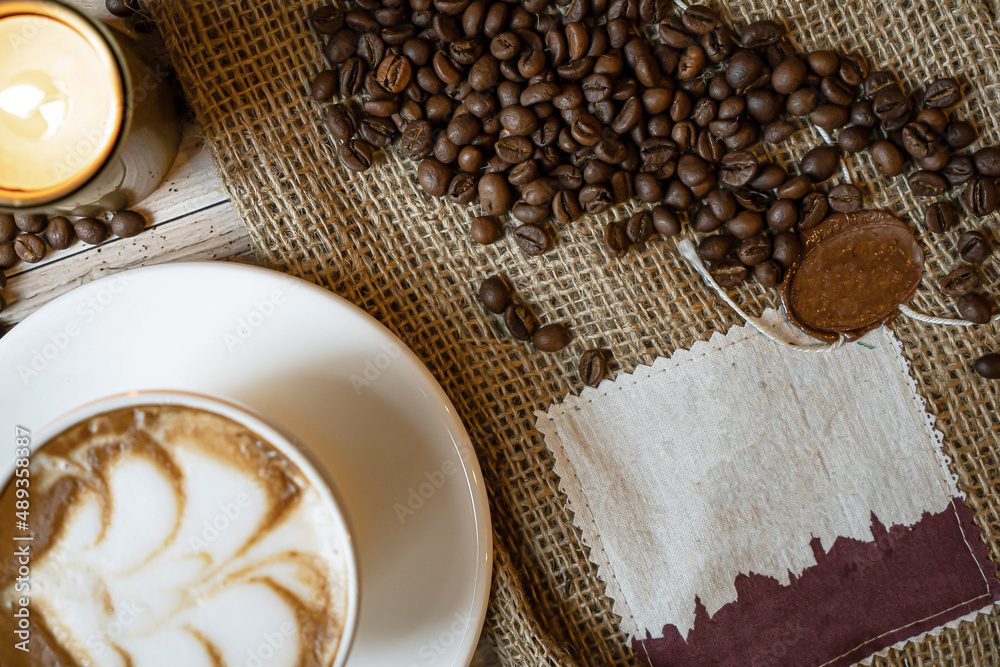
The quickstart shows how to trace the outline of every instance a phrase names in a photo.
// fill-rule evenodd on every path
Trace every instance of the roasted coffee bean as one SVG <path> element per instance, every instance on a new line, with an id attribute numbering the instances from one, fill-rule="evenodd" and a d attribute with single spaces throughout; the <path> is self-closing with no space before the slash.
<path id="1" fill-rule="evenodd" d="M 764 141 L 773 144 L 778 144 L 788 139 L 795 131 L 795 126 L 790 122 L 786 120 L 780 120 L 768 124 L 764 129 L 763 136 Z"/>
<path id="2" fill-rule="evenodd" d="M 809 53 L 807 57 L 807 62 L 811 70 L 820 77 L 833 75 L 838 72 L 840 65 L 840 59 L 836 52 L 829 50 L 820 50 Z"/>
<path id="3" fill-rule="evenodd" d="M 767 89 L 756 88 L 747 92 L 745 96 L 746 108 L 750 116 L 759 123 L 765 125 L 776 120 L 783 113 L 785 102 L 785 97 Z"/>
<path id="4" fill-rule="evenodd" d="M 584 164 L 583 175 L 584 182 L 588 184 L 599 184 L 606 183 L 614 172 L 614 167 L 604 162 L 594 159 L 587 159 Z"/>
<path id="5" fill-rule="evenodd" d="M 714 263 L 709 268 L 709 272 L 712 277 L 719 286 L 725 288 L 738 286 L 745 281 L 749 273 L 747 267 L 742 263 L 733 259 L 724 259 Z"/>
<path id="6" fill-rule="evenodd" d="M 768 162 L 760 164 L 756 176 L 748 183 L 749 187 L 758 190 L 771 190 L 776 188 L 783 184 L 788 178 L 787 172 L 779 165 Z"/>
<path id="7" fill-rule="evenodd" d="M 743 240 L 738 249 L 737 254 L 739 260 L 744 264 L 748 266 L 755 266 L 767 260 L 771 257 L 772 249 L 772 243 L 766 234 L 758 234 L 747 239 Z"/>
<path id="8" fill-rule="evenodd" d="M 737 212 L 737 206 L 736 201 L 731 191 L 719 189 L 715 189 L 710 192 L 707 197 L 707 202 L 713 214 L 720 220 L 727 220 L 735 216 Z"/>
<path id="9" fill-rule="evenodd" d="M 538 162 L 529 159 L 511 166 L 508 173 L 508 180 L 511 185 L 516 186 L 523 186 L 530 182 L 539 176 Z M 510 164 L 500 160 L 505 165 Z"/>
<path id="10" fill-rule="evenodd" d="M 820 103 L 820 98 L 818 94 L 810 88 L 802 88 L 789 95 L 786 101 L 786 109 L 788 113 L 797 116 L 804 116 L 808 115 L 816 109 Z"/>
<path id="11" fill-rule="evenodd" d="M 822 145 L 812 149 L 804 155 L 800 163 L 800 170 L 802 174 L 807 176 L 815 183 L 825 181 L 838 171 L 840 167 L 840 150 L 837 146 Z"/>
<path id="12" fill-rule="evenodd" d="M 66 217 L 59 216 L 50 219 L 45 231 L 45 239 L 52 248 L 58 250 L 68 248 L 75 240 L 75 234 L 72 224 Z"/>
<path id="13" fill-rule="evenodd" d="M 781 94 L 789 94 L 799 89 L 803 84 L 808 73 L 808 69 L 806 63 L 797 57 L 791 57 L 781 62 L 774 68 L 771 78 L 771 84 L 775 91 Z"/>
<path id="14" fill-rule="evenodd" d="M 772 245 L 772 249 L 771 258 L 781 266 L 786 269 L 790 268 L 798 262 L 801 256 L 801 243 L 797 234 L 788 231 L 784 231 L 775 235 Z"/>
<path id="15" fill-rule="evenodd" d="M 804 197 L 800 205 L 800 211 L 799 228 L 802 230 L 808 230 L 817 225 L 825 219 L 829 210 L 829 205 L 828 200 L 825 194 L 821 192 L 812 192 Z"/>
<path id="16" fill-rule="evenodd" d="M 939 171 L 948 165 L 952 156 L 950 151 L 944 150 L 942 151 L 932 151 L 927 157 L 923 158 L 919 161 L 922 168 L 932 171 Z"/>
<path id="17" fill-rule="evenodd" d="M 625 225 L 625 232 L 631 244 L 640 244 L 645 242 L 652 236 L 654 229 L 651 214 L 647 211 L 639 211 L 631 215 L 628 219 Z"/>
<path id="18" fill-rule="evenodd" d="M 938 171 L 952 186 L 967 183 L 975 174 L 975 168 L 972 159 L 966 156 L 953 156 L 949 162 Z"/>
<path id="19" fill-rule="evenodd" d="M 310 19 L 310 23 L 315 30 L 321 34 L 331 34 L 341 29 L 344 24 L 344 13 L 338 8 L 332 5 L 328 5 L 319 8 L 313 13 Z M 112 4 L 128 7 L 130 0 L 108 0 L 107 4 L 110 11 Z M 117 17 L 122 15 L 112 11 Z"/>
<path id="20" fill-rule="evenodd" d="M 754 277 L 757 283 L 764 287 L 769 288 L 775 287 L 781 282 L 782 274 L 782 268 L 774 261 L 768 260 L 758 264 L 754 268 Z"/>
<path id="21" fill-rule="evenodd" d="M 506 162 L 516 164 L 524 161 L 530 159 L 534 151 L 534 147 L 530 141 L 526 137 L 514 135 L 509 135 L 499 139 L 494 146 L 497 155 Z"/>
<path id="22" fill-rule="evenodd" d="M 861 190 L 852 184 L 840 184 L 831 189 L 827 196 L 829 207 L 839 213 L 853 213 L 860 209 L 863 202 Z"/>
<path id="23" fill-rule="evenodd" d="M 870 73 L 865 79 L 863 83 L 863 89 L 864 95 L 870 99 L 873 99 L 882 91 L 892 88 L 898 89 L 899 85 L 895 74 L 888 71 L 876 71 Z"/>
<path id="24" fill-rule="evenodd" d="M 587 386 L 592 387 L 596 387 L 605 376 L 607 372 L 607 360 L 604 351 L 599 349 L 589 349 L 581 355 L 578 365 L 578 373 L 582 383 Z"/>
<path id="25" fill-rule="evenodd" d="M 477 179 L 474 175 L 463 172 L 459 172 L 452 179 L 448 186 L 447 195 L 451 201 L 457 204 L 467 204 L 472 202 L 475 198 L 477 194 Z"/>
<path id="26" fill-rule="evenodd" d="M 979 217 L 991 214 L 996 211 L 1000 203 L 996 186 L 993 180 L 979 176 L 975 176 L 968 183 L 965 190 L 965 204 L 970 213 Z M 944 179 L 938 176 L 943 182 Z"/>
<path id="27" fill-rule="evenodd" d="M 978 294 L 971 293 L 963 296 L 959 297 L 956 304 L 961 317 L 970 322 L 977 324 L 988 324 L 992 316 L 993 310 L 992 306 L 986 298 Z"/>
<path id="28" fill-rule="evenodd" d="M 375 32 L 379 30 L 380 26 L 374 17 L 368 12 L 361 9 L 349 10 L 345 15 L 345 22 L 347 26 L 358 32 Z"/>
<path id="29" fill-rule="evenodd" d="M 977 289 L 980 285 L 980 280 L 974 269 L 970 266 L 966 265 L 955 268 L 940 281 L 940 289 L 943 294 L 950 297 L 958 297 L 966 295 Z"/>
<path id="30" fill-rule="evenodd" d="M 349 29 L 345 28 L 337 31 L 328 38 L 324 51 L 329 62 L 334 65 L 344 62 L 354 54 L 356 49 L 354 33 Z"/>
<path id="31" fill-rule="evenodd" d="M 733 120 L 739 118 L 747 108 L 746 98 L 734 95 L 723 100 L 718 105 L 718 111 L 716 117 L 720 120 Z"/>
<path id="32" fill-rule="evenodd" d="M 580 191 L 579 196 L 579 201 L 581 206 L 587 213 L 592 214 L 601 213 L 612 205 L 613 199 L 611 192 L 605 187 L 593 184 L 584 186 Z"/>
<path id="33" fill-rule="evenodd" d="M 40 237 L 33 233 L 22 233 L 16 237 L 13 244 L 14 250 L 19 259 L 27 263 L 35 263 L 43 259 L 46 253 L 46 248 L 45 244 Z"/>
<path id="34" fill-rule="evenodd" d="M 912 156 L 919 159 L 925 158 L 935 150 L 934 145 L 936 136 L 927 126 L 919 122 L 913 122 L 906 125 L 902 130 L 902 137 L 905 150 Z"/>
<path id="35" fill-rule="evenodd" d="M 501 276 L 497 275 L 486 279 L 481 284 L 479 288 L 479 296 L 481 301 L 488 310 L 496 314 L 503 314 L 511 303 L 512 295 L 512 290 L 506 279 Z"/>
<path id="36" fill-rule="evenodd" d="M 874 114 L 871 100 L 863 100 L 850 106 L 850 121 L 856 126 L 867 128 L 874 128 L 878 123 L 878 119 Z"/>
<path id="37" fill-rule="evenodd" d="M 534 312 L 528 305 L 512 303 L 504 310 L 504 323 L 510 335 L 516 339 L 524 341 L 530 340 L 532 336 L 538 327 L 538 320 Z"/>
<path id="38" fill-rule="evenodd" d="M 757 159 L 750 153 L 740 151 L 725 155 L 720 162 L 719 173 L 720 179 L 725 183 L 733 187 L 742 187 L 748 184 L 757 173 L 758 165 Z"/>
<path id="39" fill-rule="evenodd" d="M 0 244 L 0 273 L 4 270 L 12 268 L 19 260 L 18 256 L 14 249 L 14 244 L 11 242 Z"/>
<path id="40" fill-rule="evenodd" d="M 622 170 L 614 172 L 610 180 L 610 188 L 612 195 L 613 202 L 616 204 L 624 203 L 632 199 L 634 194 L 633 189 L 633 173 Z"/>
<path id="41" fill-rule="evenodd" d="M 73 225 L 75 234 L 83 242 L 90 245 L 96 245 L 101 243 L 108 238 L 108 229 L 106 224 L 102 221 L 92 217 L 87 217 L 77 220 Z"/>
<path id="42" fill-rule="evenodd" d="M 707 233 L 715 231 L 721 227 L 723 220 L 717 217 L 709 206 L 705 205 L 698 208 L 693 219 L 693 226 L 695 230 L 701 233 Z"/>
<path id="43" fill-rule="evenodd" d="M 505 130 L 515 135 L 522 136 L 527 136 L 534 132 L 538 126 L 538 119 L 536 114 L 529 109 L 519 105 L 512 105 L 504 108 L 500 115 L 500 121 Z"/>
<path id="44" fill-rule="evenodd" d="M 1000 176 L 1000 148 L 990 146 L 979 149 L 973 155 L 973 159 L 977 172 L 982 176 L 995 177 Z"/>
<path id="45" fill-rule="evenodd" d="M 984 234 L 979 231 L 967 231 L 960 236 L 956 246 L 960 254 L 962 260 L 969 263 L 980 263 L 990 254 L 990 247 Z"/>
<path id="46" fill-rule="evenodd" d="M 357 43 L 357 55 L 364 59 L 369 69 L 375 70 L 379 66 L 386 54 L 386 44 L 379 34 L 367 33 L 358 36 Z"/>
<path id="47" fill-rule="evenodd" d="M 697 156 L 693 155 L 684 155 L 679 159 L 677 170 L 677 174 L 681 182 L 689 187 L 693 187 L 710 179 L 714 181 L 714 175 L 711 168 L 704 160 Z"/>
<path id="48" fill-rule="evenodd" d="M 798 223 L 799 217 L 799 212 L 797 207 L 792 201 L 786 200 L 778 200 L 771 205 L 766 214 L 766 220 L 769 228 L 777 232 L 781 232 L 786 231 L 792 228 Z"/>
<path id="49" fill-rule="evenodd" d="M 1000 354 L 996 353 L 990 353 L 982 356 L 976 360 L 973 366 L 976 373 L 982 377 L 988 379 L 1000 379 Z"/>
<path id="50" fill-rule="evenodd" d="M 430 123 L 426 121 L 415 121 L 408 124 L 402 134 L 401 142 L 401 147 L 408 158 L 415 161 L 419 161 L 429 156 L 433 147 L 432 136 L 432 128 Z"/>
<path id="51" fill-rule="evenodd" d="M 332 70 L 323 70 L 313 81 L 311 87 L 311 96 L 318 101 L 328 101 L 336 94 L 338 87 L 338 80 L 336 72 Z"/>
<path id="52" fill-rule="evenodd" d="M 571 337 L 569 330 L 563 324 L 556 323 L 543 326 L 536 330 L 531 338 L 533 346 L 539 351 L 548 352 L 556 352 L 563 349 L 569 344 Z"/>
<path id="53" fill-rule="evenodd" d="M 837 140 L 839 147 L 846 152 L 851 154 L 859 152 L 866 149 L 870 144 L 873 134 L 872 130 L 866 127 L 856 125 L 845 128 L 839 132 Z"/>
<path id="54" fill-rule="evenodd" d="M 553 217 L 559 222 L 565 224 L 580 217 L 582 210 L 578 198 L 574 192 L 564 190 L 557 193 L 553 199 L 551 207 Z"/>
<path id="55" fill-rule="evenodd" d="M 917 170 L 907 178 L 911 191 L 915 195 L 920 196 L 931 197 L 938 196 L 946 192 L 950 186 L 948 182 L 941 176 L 934 172 L 926 170 Z M 996 205 L 994 188 L 993 193 L 993 210 Z M 970 201 L 968 198 L 966 202 L 980 201 L 974 197 Z M 968 203 L 970 210 L 973 210 L 973 203 Z"/>
<path id="56" fill-rule="evenodd" d="M 146 228 L 146 219 L 138 212 L 131 210 L 122 210 L 115 213 L 110 221 L 110 225 L 112 233 L 119 237 L 124 238 L 134 237 Z"/>
<path id="57" fill-rule="evenodd" d="M 694 203 L 694 195 L 690 189 L 677 179 L 668 182 L 662 202 L 665 205 L 675 210 L 680 211 L 686 210 Z"/>
<path id="58" fill-rule="evenodd" d="M 453 175 L 452 169 L 434 157 L 428 157 L 420 162 L 418 169 L 418 180 L 421 186 L 428 194 L 438 197 L 442 197 L 446 194 Z"/>
<path id="59" fill-rule="evenodd" d="M 949 123 L 943 131 L 942 136 L 944 140 L 951 149 L 960 149 L 965 148 L 970 145 L 977 139 L 978 135 L 973 125 L 967 121 L 961 120 L 956 120 Z"/>
<path id="60" fill-rule="evenodd" d="M 896 87 L 888 87 L 877 94 L 873 99 L 873 112 L 878 119 L 884 123 L 905 116 L 909 111 L 909 102 L 906 96 Z"/>
<path id="61" fill-rule="evenodd" d="M 704 5 L 689 5 L 684 11 L 681 18 L 683 26 L 688 32 L 699 35 L 707 33 L 718 27 L 721 23 L 717 14 L 711 9 Z"/>
<path id="62" fill-rule="evenodd" d="M 45 229 L 48 223 L 48 217 L 42 214 L 14 213 L 14 221 L 18 229 L 23 232 L 35 234 L 40 233 Z"/>
<path id="63" fill-rule="evenodd" d="M 394 123 L 390 120 L 385 118 L 371 117 L 367 117 L 362 120 L 359 127 L 359 133 L 363 140 L 376 147 L 384 148 L 390 145 L 398 133 Z"/>
<path id="64" fill-rule="evenodd" d="M 521 193 L 522 198 L 528 203 L 536 206 L 545 205 L 551 202 L 557 191 L 558 183 L 555 179 L 547 178 L 539 178 L 524 186 Z"/>
<path id="65" fill-rule="evenodd" d="M 391 99 L 387 100 L 373 100 L 365 100 L 362 105 L 366 115 L 383 118 L 391 118 L 399 112 L 399 102 Z"/>
<path id="66" fill-rule="evenodd" d="M 733 195 L 739 205 L 745 209 L 752 212 L 761 213 L 765 212 L 770 206 L 772 202 L 772 198 L 769 194 L 747 188 L 739 188 L 733 191 Z"/>
<path id="67" fill-rule="evenodd" d="M 924 214 L 924 225 L 930 231 L 937 233 L 942 233 L 947 231 L 954 227 L 958 219 L 958 213 L 953 205 L 947 201 L 943 201 L 932 204 L 925 209 Z"/>
<path id="68" fill-rule="evenodd" d="M 751 23 L 744 28 L 740 35 L 740 43 L 744 48 L 753 49 L 757 49 L 771 45 L 780 40 L 784 33 L 783 28 L 775 22 L 770 20 L 760 20 Z"/>
<path id="69" fill-rule="evenodd" d="M 899 149 L 891 142 L 887 140 L 881 140 L 874 143 L 871 148 L 871 154 L 876 167 L 886 176 L 895 177 L 902 173 L 904 166 L 904 162 L 903 157 Z"/>
<path id="70" fill-rule="evenodd" d="M 651 174 L 645 173 L 635 174 L 634 183 L 634 188 L 635 194 L 639 200 L 648 203 L 656 203 L 662 198 L 662 189 L 658 180 Z"/>
<path id="71" fill-rule="evenodd" d="M 478 181 L 478 192 L 481 204 L 485 212 L 490 215 L 500 215 L 511 210 L 514 198 L 511 192 L 509 184 L 505 176 L 498 173 L 487 173 Z"/>
<path id="72" fill-rule="evenodd" d="M 503 227 L 494 217 L 488 216 L 477 216 L 473 220 L 470 226 L 470 235 L 477 244 L 488 245 L 496 242 L 503 236 Z"/>
<path id="73" fill-rule="evenodd" d="M 13 241 L 13 240 L 20 231 L 15 222 L 13 215 L 8 213 L 0 213 L 0 243 L 8 243 Z"/>
<path id="74" fill-rule="evenodd" d="M 540 255 L 548 251 L 552 246 L 552 240 L 548 233 L 541 227 L 535 224 L 527 223 L 519 226 L 513 232 L 514 239 L 519 248 L 526 254 L 532 256 Z"/>
<path id="75" fill-rule="evenodd" d="M 703 261 L 716 262 L 725 258 L 733 248 L 735 243 L 733 237 L 722 234 L 718 234 L 705 237 L 698 245 L 696 251 L 698 255 Z"/>
<path id="76" fill-rule="evenodd" d="M 826 130 L 833 130 L 842 127 L 848 123 L 849 119 L 849 112 L 847 107 L 834 104 L 822 104 L 807 115 L 812 123 Z"/>
<path id="77" fill-rule="evenodd" d="M 607 223 L 604 228 L 604 246 L 609 256 L 613 258 L 618 258 L 624 256 L 631 245 L 631 242 L 627 235 L 625 226 L 622 221 L 613 221 Z"/>
<path id="78" fill-rule="evenodd" d="M 657 233 L 663 236 L 669 237 L 678 235 L 681 230 L 681 223 L 676 213 L 663 205 L 654 206 L 651 212 L 653 226 Z"/>
<path id="79" fill-rule="evenodd" d="M 354 96 L 361 92 L 364 86 L 365 77 L 367 72 L 367 65 L 359 58 L 355 56 L 346 60 L 340 65 L 338 73 L 339 79 L 339 87 L 342 95 L 349 96 Z"/>
<path id="80" fill-rule="evenodd" d="M 433 153 L 436 158 L 446 164 L 453 164 L 456 160 L 461 149 L 448 139 L 446 133 L 442 132 L 438 136 L 433 149 Z"/>
<path id="81" fill-rule="evenodd" d="M 936 108 L 931 108 L 920 111 L 917 115 L 915 121 L 926 125 L 931 132 L 935 137 L 943 133 L 950 121 L 947 112 Z"/>
<path id="82" fill-rule="evenodd" d="M 738 239 L 744 240 L 760 233 L 764 228 L 764 217 L 761 213 L 750 211 L 742 211 L 726 222 L 726 229 L 730 234 Z"/>
<path id="83" fill-rule="evenodd" d="M 934 108 L 942 108 L 952 106 L 958 103 L 961 99 L 961 90 L 957 81 L 952 78 L 941 78 L 932 83 L 926 90 L 924 94 L 923 101 L 926 106 Z"/>

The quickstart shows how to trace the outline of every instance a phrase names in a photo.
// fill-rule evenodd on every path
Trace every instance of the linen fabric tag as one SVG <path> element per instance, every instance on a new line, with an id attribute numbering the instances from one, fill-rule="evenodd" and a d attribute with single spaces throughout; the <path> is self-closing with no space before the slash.
<path id="1" fill-rule="evenodd" d="M 1000 581 L 940 447 L 940 437 L 916 390 L 896 339 L 883 327 L 841 348 L 812 355 L 776 346 L 753 328 L 737 326 L 704 342 L 570 397 L 538 414 L 536 425 L 553 453 L 561 487 L 638 657 L 653 666 L 716 665 L 847 665 L 988 608 L 1000 599 Z M 773 309 L 762 316 L 765 325 L 779 326 L 783 317 Z"/>

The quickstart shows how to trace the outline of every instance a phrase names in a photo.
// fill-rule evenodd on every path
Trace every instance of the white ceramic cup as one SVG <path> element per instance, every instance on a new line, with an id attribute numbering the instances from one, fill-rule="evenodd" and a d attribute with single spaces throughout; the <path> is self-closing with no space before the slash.
<path id="1" fill-rule="evenodd" d="M 335 659 L 330 667 L 343 667 L 348 658 L 356 631 L 360 605 L 360 581 L 356 551 L 349 520 L 341 497 L 331 477 L 311 451 L 285 429 L 246 406 L 230 400 L 184 391 L 166 390 L 131 391 L 110 396 L 87 403 L 55 419 L 31 435 L 31 453 L 35 452 L 47 442 L 69 428 L 92 417 L 119 409 L 143 405 L 179 406 L 202 410 L 226 417 L 259 435 L 295 464 L 333 512 L 344 548 L 348 596 L 343 630 Z M 4 480 L 0 488 L 4 488 L 13 474 L 16 462 L 12 460 L 0 473 L 0 479 Z"/>

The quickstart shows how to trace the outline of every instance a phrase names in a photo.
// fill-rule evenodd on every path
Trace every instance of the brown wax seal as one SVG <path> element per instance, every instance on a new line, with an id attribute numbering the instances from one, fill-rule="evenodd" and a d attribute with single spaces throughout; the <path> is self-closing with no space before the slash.
<path id="1" fill-rule="evenodd" d="M 799 263 L 790 269 L 780 287 L 782 302 L 791 322 L 809 335 L 828 342 L 835 342 L 841 334 L 852 340 L 897 317 L 899 305 L 910 301 L 920 282 L 924 263 L 923 252 L 909 228 L 893 215 L 877 211 L 863 211 L 857 213 L 835 214 L 802 234 L 803 252 Z"/>

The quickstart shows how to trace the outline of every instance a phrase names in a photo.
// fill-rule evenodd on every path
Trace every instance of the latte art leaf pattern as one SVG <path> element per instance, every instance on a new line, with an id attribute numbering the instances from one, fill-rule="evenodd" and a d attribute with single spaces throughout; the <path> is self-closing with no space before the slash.
<path id="1" fill-rule="evenodd" d="M 7 654 L 9 647 L 0 648 L 0 663 L 86 667 L 132 667 L 169 662 L 192 667 L 242 667 L 246 665 L 325 667 L 333 662 L 342 635 L 347 603 L 345 549 L 334 512 L 293 462 L 250 430 L 216 414 L 180 407 L 143 406 L 101 414 L 62 433 L 35 453 L 31 466 L 36 526 L 31 576 L 32 652 L 22 655 Z M 0 570 L 0 602 L 8 609 L 21 592 L 16 589 L 16 566 L 5 562 Z M 0 496 L 0 510 L 13 512 L 14 494 L 10 484 Z M 12 623 L 7 614 L 0 625 Z"/>

